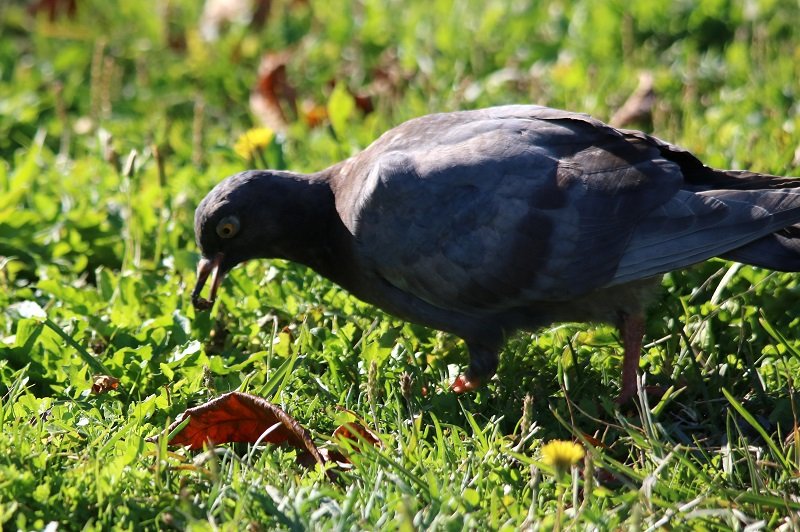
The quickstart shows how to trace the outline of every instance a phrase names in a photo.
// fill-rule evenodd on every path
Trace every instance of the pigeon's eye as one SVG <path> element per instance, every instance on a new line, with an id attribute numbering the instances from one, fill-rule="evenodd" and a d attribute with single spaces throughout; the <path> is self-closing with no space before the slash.
<path id="1" fill-rule="evenodd" d="M 234 236 L 238 233 L 240 226 L 239 219 L 235 216 L 227 216 L 218 222 L 216 229 L 217 234 L 222 238 L 226 239 Z"/>

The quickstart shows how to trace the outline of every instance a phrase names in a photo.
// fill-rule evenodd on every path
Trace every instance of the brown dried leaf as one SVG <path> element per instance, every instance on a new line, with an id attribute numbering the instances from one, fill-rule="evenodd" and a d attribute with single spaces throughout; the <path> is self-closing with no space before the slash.
<path id="1" fill-rule="evenodd" d="M 187 425 L 168 442 L 172 445 L 187 445 L 193 450 L 202 449 L 205 443 L 218 444 L 236 442 L 256 443 L 260 441 L 281 444 L 285 443 L 309 453 L 317 463 L 324 464 L 325 461 L 305 428 L 280 408 L 259 397 L 239 392 L 230 392 L 199 406 L 188 409 L 166 431 L 171 433 L 187 417 L 191 418 Z"/>
<path id="2" fill-rule="evenodd" d="M 27 10 L 29 14 L 36 16 L 42 13 L 46 13 L 49 21 L 54 22 L 59 16 L 64 15 L 70 19 L 74 19 L 77 12 L 77 0 L 36 0 L 28 5 Z"/>
<path id="3" fill-rule="evenodd" d="M 610 119 L 609 123 L 616 127 L 625 127 L 634 124 L 640 124 L 649 122 L 652 118 L 652 112 L 656 102 L 656 95 L 654 89 L 654 80 L 651 72 L 644 72 L 640 75 L 639 84 L 635 91 Z"/>
<path id="4" fill-rule="evenodd" d="M 335 449 L 331 449 L 327 450 L 326 458 L 336 462 L 339 467 L 346 469 L 351 462 L 347 454 L 347 451 L 361 452 L 361 443 L 364 442 L 374 446 L 382 446 L 382 442 L 376 433 L 367 428 L 367 422 L 361 417 L 353 411 L 337 405 L 337 410 L 344 412 L 353 420 L 344 423 L 335 429 L 331 439 L 335 442 L 340 443 L 347 440 L 348 445 Z"/>
<path id="5" fill-rule="evenodd" d="M 597 438 L 585 433 L 582 433 L 582 437 L 591 445 L 596 448 L 609 449 L 608 445 L 603 442 Z"/>
<path id="6" fill-rule="evenodd" d="M 278 132 L 285 132 L 289 122 L 287 118 L 287 110 L 293 115 L 297 115 L 296 90 L 289 84 L 286 73 L 286 66 L 292 54 L 288 51 L 266 53 L 262 58 L 258 70 L 257 82 L 251 93 L 250 100 L 251 111 L 262 124 Z"/>
<path id="7" fill-rule="evenodd" d="M 93 378 L 92 393 L 100 395 L 109 391 L 118 389 L 120 381 L 116 377 L 105 375 L 95 375 Z"/>
<path id="8" fill-rule="evenodd" d="M 363 440 L 372 445 L 382 446 L 382 443 L 376 434 L 359 423 L 355 422 L 351 422 L 340 425 L 332 435 L 332 440 L 339 443 L 346 440 L 349 444 L 347 450 L 341 447 L 337 448 L 320 448 L 319 451 L 327 462 L 334 462 L 340 469 L 347 470 L 352 468 L 352 463 L 347 453 L 348 450 L 360 453 L 361 449 L 360 445 Z"/>
<path id="9" fill-rule="evenodd" d="M 361 92 L 355 92 L 351 90 L 351 95 L 353 96 L 356 107 L 358 109 L 365 115 L 370 113 L 374 110 L 374 106 L 371 95 Z"/>
<path id="10" fill-rule="evenodd" d="M 303 120 L 310 129 L 322 125 L 327 118 L 327 106 L 317 104 L 311 100 L 306 99 L 302 101 L 300 108 L 300 114 Z"/>
<path id="11" fill-rule="evenodd" d="M 372 431 L 359 423 L 349 422 L 341 425 L 333 432 L 332 439 L 347 440 L 355 451 L 360 451 L 360 446 L 362 440 L 372 445 L 379 446 L 383 445 L 378 436 Z"/>

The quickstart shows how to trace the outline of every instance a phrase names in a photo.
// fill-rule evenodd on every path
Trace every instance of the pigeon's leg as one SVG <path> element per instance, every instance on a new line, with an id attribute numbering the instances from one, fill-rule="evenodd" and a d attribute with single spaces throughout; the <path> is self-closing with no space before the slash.
<path id="1" fill-rule="evenodd" d="M 645 327 L 645 320 L 643 314 L 622 314 L 619 327 L 622 334 L 623 346 L 624 350 L 622 368 L 621 390 L 619 396 L 616 401 L 619 405 L 625 403 L 637 395 L 637 374 Z"/>
<path id="2" fill-rule="evenodd" d="M 468 392 L 476 389 L 485 382 L 489 380 L 496 372 L 498 364 L 498 348 L 488 348 L 483 346 L 470 343 L 468 346 L 470 354 L 470 363 L 469 367 L 465 373 L 457 377 L 451 386 L 451 390 L 457 394 Z"/>

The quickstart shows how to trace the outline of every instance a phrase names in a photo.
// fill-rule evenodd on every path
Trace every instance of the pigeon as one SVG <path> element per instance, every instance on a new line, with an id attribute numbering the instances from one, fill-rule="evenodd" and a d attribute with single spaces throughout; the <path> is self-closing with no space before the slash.
<path id="1" fill-rule="evenodd" d="M 608 323 L 618 327 L 623 350 L 619 403 L 638 396 L 637 379 L 647 306 L 664 273 L 717 257 L 781 271 L 800 271 L 800 180 L 739 170 L 721 170 L 708 167 L 686 150 L 640 131 L 617 129 L 584 114 L 531 105 L 513 105 L 421 116 L 389 130 L 360 153 L 314 174 L 272 170 L 249 170 L 228 177 L 215 186 L 199 204 L 194 218 L 196 241 L 201 253 L 191 302 L 198 310 L 211 308 L 224 275 L 243 260 L 278 257 L 306 265 L 362 300 L 404 320 L 451 333 L 463 339 L 471 356 L 468 369 L 451 384 L 455 393 L 471 392 L 497 372 L 499 352 L 507 338 L 517 330 L 534 330 L 560 321 Z M 209 299 L 200 296 L 210 276 Z"/>

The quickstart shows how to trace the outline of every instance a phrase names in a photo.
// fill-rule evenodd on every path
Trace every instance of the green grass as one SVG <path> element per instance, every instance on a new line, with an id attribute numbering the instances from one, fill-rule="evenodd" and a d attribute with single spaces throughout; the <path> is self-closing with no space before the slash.
<path id="1" fill-rule="evenodd" d="M 189 0 L 129 2 L 84 1 L 75 18 L 32 16 L 16 3 L 0 3 L 0 521 L 4 529 L 40 529 L 55 521 L 61 529 L 160 528 L 224 529 L 387 528 L 485 529 L 554 528 L 561 504 L 564 527 L 742 529 L 749 526 L 788 530 L 800 527 L 800 457 L 795 380 L 800 376 L 798 277 L 715 261 L 668 275 L 651 310 L 642 364 L 649 384 L 676 385 L 676 392 L 664 403 L 621 412 L 610 401 L 618 391 L 621 348 L 613 328 L 572 323 L 517 336 L 504 349 L 498 378 L 474 395 L 457 398 L 446 390 L 457 369 L 467 363 L 464 345 L 453 337 L 392 319 L 297 265 L 276 261 L 246 264 L 229 275 L 214 313 L 194 313 L 189 300 L 197 254 L 192 231 L 193 208 L 216 181 L 249 165 L 232 150 L 239 135 L 257 124 L 247 105 L 262 53 L 291 49 L 287 74 L 301 101 L 328 108 L 332 120 L 314 128 L 289 113 L 289 127 L 264 157 L 300 171 L 321 169 L 364 147 L 386 128 L 423 113 L 526 101 L 582 111 L 607 120 L 632 92 L 643 69 L 653 72 L 658 99 L 649 131 L 694 151 L 710 165 L 798 176 L 800 8 L 781 2 L 684 2 L 637 0 L 622 2 L 467 2 L 347 1 L 275 2 L 262 30 L 237 22 L 226 25 L 215 43 L 203 42 L 197 28 L 202 6 Z M 233 446 L 198 455 L 147 442 L 185 409 L 234 388 L 264 397 L 296 417 L 322 445 L 337 425 L 337 405 L 354 410 L 383 436 L 385 447 L 365 449 L 336 483 L 296 464 L 293 449 Z M 598 438 L 604 445 L 585 443 L 589 459 L 563 478 L 540 462 L 543 441 L 586 437 Z M 121 382 L 119 390 L 92 396 L 92 376 L 104 368 Z M 371 94 L 374 111 L 366 114 L 351 103 L 349 93 Z M 399 383 L 404 372 L 412 377 L 412 399 L 403 398 Z M 525 395 L 531 395 L 529 415 L 522 421 Z"/>

